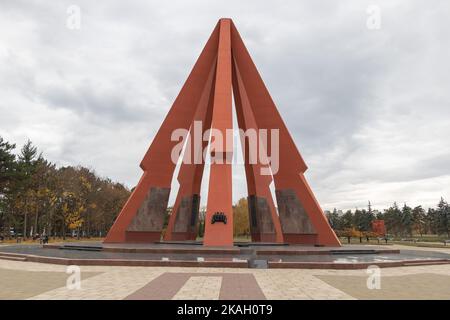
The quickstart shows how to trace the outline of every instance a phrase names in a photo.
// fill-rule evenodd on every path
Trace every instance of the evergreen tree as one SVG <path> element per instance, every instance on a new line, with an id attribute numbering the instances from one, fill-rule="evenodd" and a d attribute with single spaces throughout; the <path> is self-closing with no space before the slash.
<path id="1" fill-rule="evenodd" d="M 437 234 L 438 226 L 437 211 L 434 209 L 429 207 L 426 218 L 426 223 L 428 231 L 432 234 Z"/>
<path id="2" fill-rule="evenodd" d="M 353 215 L 351 211 L 352 210 L 347 210 L 344 214 L 341 219 L 341 225 L 342 229 L 348 228 L 352 228 L 353 226 Z"/>
<path id="3" fill-rule="evenodd" d="M 368 231 L 367 217 L 367 213 L 366 210 L 362 210 L 356 209 L 354 215 L 353 220 L 353 224 L 357 231 Z"/>
<path id="4" fill-rule="evenodd" d="M 16 171 L 15 162 L 16 157 L 12 152 L 15 148 L 15 144 L 11 144 L 7 142 L 0 136 L 0 194 L 4 193 L 8 187 L 8 186 L 12 181 L 15 175 L 15 169 Z"/>
<path id="5" fill-rule="evenodd" d="M 375 221 L 375 215 L 373 211 L 372 206 L 370 201 L 368 201 L 368 205 L 367 218 L 370 223 L 370 227 L 371 229 L 371 224 L 374 219 Z"/>
<path id="6" fill-rule="evenodd" d="M 376 215 L 376 219 L 379 220 L 385 220 L 384 212 L 380 211 L 378 211 Z"/>
<path id="7" fill-rule="evenodd" d="M 15 148 L 15 144 L 11 144 L 6 141 L 0 136 L 0 234 L 5 233 L 9 233 L 9 225 L 11 225 L 11 215 L 9 214 L 11 210 L 10 203 L 9 199 L 11 198 L 11 191 L 13 187 L 16 176 L 17 167 L 15 162 L 16 156 L 12 152 Z"/>
<path id="8" fill-rule="evenodd" d="M 424 210 L 421 205 L 417 206 L 412 210 L 413 228 L 415 232 L 419 233 L 421 237 L 426 232 L 425 227 L 426 229 L 426 217 L 425 210 Z"/>
<path id="9" fill-rule="evenodd" d="M 341 230 L 342 228 L 340 218 L 339 216 L 336 208 L 334 208 L 333 211 L 327 214 L 327 218 L 330 225 L 334 230 Z"/>
<path id="10" fill-rule="evenodd" d="M 32 177 L 36 171 L 39 161 L 43 161 L 41 157 L 37 152 L 37 149 L 29 139 L 26 144 L 22 148 L 18 158 L 18 171 L 19 181 L 16 192 L 16 206 L 24 216 L 23 221 L 23 235 L 26 239 L 29 235 L 28 231 L 29 227 L 28 218 L 32 211 L 35 211 L 36 189 L 34 185 L 32 185 L 33 181 Z"/>
<path id="11" fill-rule="evenodd" d="M 407 206 L 406 203 L 405 203 L 402 209 L 400 225 L 401 225 L 401 232 L 403 235 L 412 236 L 413 225 L 414 223 L 411 207 Z"/>
<path id="12" fill-rule="evenodd" d="M 448 203 L 441 197 L 441 199 L 438 205 L 437 214 L 437 233 L 440 234 L 446 234 L 448 238 L 449 236 L 450 238 L 450 212 Z"/>
<path id="13" fill-rule="evenodd" d="M 384 217 L 387 233 L 391 233 L 397 236 L 401 233 L 402 228 L 401 221 L 402 213 L 398 206 L 396 202 L 394 202 L 394 204 L 384 212 Z"/>

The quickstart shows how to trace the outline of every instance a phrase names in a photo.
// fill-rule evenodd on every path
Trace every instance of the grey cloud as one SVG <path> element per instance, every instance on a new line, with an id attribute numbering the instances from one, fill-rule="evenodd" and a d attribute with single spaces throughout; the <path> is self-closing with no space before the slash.
<path id="1" fill-rule="evenodd" d="M 81 86 L 73 89 L 67 88 L 59 88 L 55 87 L 46 89 L 43 98 L 45 103 L 56 108 L 65 108 L 90 118 L 99 120 L 104 120 L 109 118 L 114 121 L 134 122 L 138 120 L 143 121 L 141 106 L 130 105 L 119 92 L 101 92 L 95 90 L 95 86 L 88 81 Z"/>

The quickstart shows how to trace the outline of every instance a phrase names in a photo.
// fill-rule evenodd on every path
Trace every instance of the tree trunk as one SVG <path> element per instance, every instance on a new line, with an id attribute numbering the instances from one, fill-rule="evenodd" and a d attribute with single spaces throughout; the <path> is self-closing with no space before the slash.
<path id="1" fill-rule="evenodd" d="M 62 225 L 62 236 L 63 240 L 66 240 L 65 228 L 65 224 L 63 220 Z"/>
<path id="2" fill-rule="evenodd" d="M 35 234 L 39 234 L 38 225 L 38 210 L 36 207 L 35 217 L 34 232 Z"/>
<path id="3" fill-rule="evenodd" d="M 27 237 L 27 213 L 25 210 L 24 217 L 24 223 L 23 234 L 23 238 L 26 239 Z"/>
<path id="4" fill-rule="evenodd" d="M 91 225 L 89 216 L 86 218 L 88 219 L 87 228 L 87 235 L 86 233 L 87 238 L 90 238 L 91 234 Z"/>
<path id="5" fill-rule="evenodd" d="M 53 233 L 53 235 L 54 241 L 56 239 L 58 230 L 57 221 L 56 217 L 53 217 L 54 235 Z"/>
<path id="6" fill-rule="evenodd" d="M 4 227 L 3 228 L 4 224 L 4 217 L 5 215 L 2 209 L 0 219 L 0 233 L 3 231 Z"/>

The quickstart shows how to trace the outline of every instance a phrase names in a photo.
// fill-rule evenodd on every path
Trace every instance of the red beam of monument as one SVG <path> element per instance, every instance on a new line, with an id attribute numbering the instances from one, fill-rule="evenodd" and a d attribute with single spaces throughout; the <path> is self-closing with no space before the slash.
<path id="1" fill-rule="evenodd" d="M 232 91 L 234 96 L 239 129 L 278 129 L 280 141 L 278 170 L 272 175 L 261 175 L 261 168 L 267 167 L 265 159 L 258 159 L 258 163 L 249 163 L 248 144 L 244 143 L 246 138 L 241 138 L 245 159 L 245 169 L 247 182 L 250 224 L 252 241 L 298 243 L 315 245 L 340 246 L 340 242 L 328 223 L 304 176 L 307 167 L 296 147 L 238 32 L 231 19 L 220 19 L 182 89 L 155 137 L 141 164 L 144 173 L 136 188 L 126 203 L 107 236 L 104 242 L 153 242 L 160 241 L 166 215 L 171 183 L 176 164 L 172 158 L 172 151 L 179 141 L 171 141 L 171 133 L 177 129 L 190 129 L 190 138 L 185 148 L 185 156 L 200 155 L 209 142 L 204 142 L 200 151 L 190 142 L 210 129 L 219 130 L 224 138 L 223 145 L 210 141 L 211 158 L 210 175 L 205 223 L 204 246 L 233 246 L 232 184 L 231 165 L 226 159 L 231 159 L 233 152 L 232 141 L 227 141 L 226 129 L 232 129 Z M 203 163 L 182 163 L 178 175 L 179 189 L 163 240 L 195 240 L 197 234 L 201 184 L 204 167 Z M 274 181 L 279 213 L 273 201 L 269 186 Z M 202 121 L 202 128 L 199 132 L 195 131 L 194 121 Z M 270 139 L 265 148 L 271 150 Z"/>

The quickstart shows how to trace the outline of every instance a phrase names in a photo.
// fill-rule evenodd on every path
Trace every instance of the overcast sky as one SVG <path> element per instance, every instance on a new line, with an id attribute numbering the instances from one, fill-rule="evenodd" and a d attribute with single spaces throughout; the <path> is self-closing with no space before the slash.
<path id="1" fill-rule="evenodd" d="M 33 141 L 48 159 L 60 165 L 84 165 L 102 175 L 134 187 L 142 173 L 139 164 L 155 133 L 174 100 L 217 21 L 221 17 L 233 18 L 272 96 L 309 168 L 306 175 L 323 209 L 365 207 L 369 199 L 376 208 L 383 208 L 395 201 L 412 205 L 434 206 L 442 196 L 450 200 L 450 1 L 440 1 L 382 1 L 224 1 L 222 5 L 214 1 L 36 1 L 0 0 L 0 136 L 21 146 L 28 138 Z M 70 4 L 81 8 L 81 30 L 70 29 L 66 26 Z M 242 167 L 234 170 L 234 199 L 247 195 Z M 368 5 L 377 5 L 381 11 L 380 29 L 368 29 Z"/>

